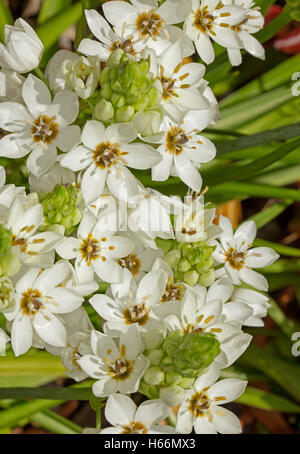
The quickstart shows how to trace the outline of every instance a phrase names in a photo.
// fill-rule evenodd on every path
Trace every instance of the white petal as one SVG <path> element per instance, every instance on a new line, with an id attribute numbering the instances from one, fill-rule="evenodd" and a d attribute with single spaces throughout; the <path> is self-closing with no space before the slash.
<path id="1" fill-rule="evenodd" d="M 273 263 L 280 257 L 274 250 L 268 247 L 258 247 L 250 250 L 247 253 L 245 261 L 246 266 L 256 268 L 258 268 L 271 265 Z"/>
<path id="2" fill-rule="evenodd" d="M 135 404 L 131 398 L 127 396 L 120 394 L 112 394 L 108 399 L 106 403 L 105 410 L 105 416 L 108 422 L 114 426 L 122 426 L 127 425 L 131 423 L 135 420 L 135 415 L 137 408 Z"/>
<path id="3" fill-rule="evenodd" d="M 115 35 L 111 28 L 107 22 L 97 11 L 93 9 L 89 10 L 86 9 L 85 12 L 86 19 L 89 27 L 94 36 L 101 41 L 103 41 L 103 37 L 105 37 L 111 41 L 115 41 Z"/>
<path id="4" fill-rule="evenodd" d="M 181 1 L 183 0 L 168 0 L 162 4 L 157 11 L 157 12 L 164 20 L 167 24 L 177 24 L 182 22 L 186 19 L 189 14 L 191 10 L 191 1 L 189 0 Z"/>
<path id="5" fill-rule="evenodd" d="M 101 122 L 93 120 L 89 120 L 91 121 L 87 121 L 83 129 L 82 134 L 82 141 L 84 145 L 92 150 L 94 150 L 100 143 L 105 142 L 106 138 L 105 132 L 105 128 Z"/>
<path id="6" fill-rule="evenodd" d="M 201 191 L 202 183 L 202 178 L 199 172 L 191 162 L 185 152 L 183 152 L 175 156 L 174 161 L 174 165 L 177 173 L 180 178 L 187 186 L 191 188 L 195 191 L 199 193 Z"/>
<path id="7" fill-rule="evenodd" d="M 134 141 L 137 137 L 137 132 L 134 126 L 130 123 L 117 123 L 109 126 L 106 131 L 106 136 L 108 140 L 122 144 L 128 144 Z"/>
<path id="8" fill-rule="evenodd" d="M 231 412 L 223 407 L 216 406 L 211 408 L 211 413 L 213 416 L 213 426 L 215 427 L 216 431 L 222 434 L 236 434 L 241 433 L 242 430 L 240 422 L 236 415 Z"/>
<path id="9" fill-rule="evenodd" d="M 227 378 L 229 379 L 223 379 L 216 383 L 211 386 L 208 392 L 211 399 L 214 399 L 220 397 L 225 397 L 226 399 L 221 400 L 222 405 L 235 400 L 244 392 L 247 385 L 247 381 L 231 378 L 233 379 Z"/>
<path id="10" fill-rule="evenodd" d="M 131 360 L 135 360 L 139 354 L 143 347 L 138 328 L 137 324 L 134 324 L 129 327 L 126 331 L 121 333 L 119 342 L 120 348 L 121 351 L 123 344 L 125 347 L 125 355 L 126 359 Z"/>
<path id="11" fill-rule="evenodd" d="M 122 149 L 122 153 L 128 153 L 122 156 L 122 160 L 124 160 L 126 165 L 135 169 L 140 169 L 142 170 L 151 168 L 156 165 L 161 161 L 161 156 L 154 148 L 150 147 L 152 146 L 136 143 L 135 144 L 123 145 Z"/>
<path id="12" fill-rule="evenodd" d="M 255 238 L 257 230 L 256 225 L 254 221 L 246 221 L 238 227 L 234 234 L 234 238 L 236 245 L 236 247 L 240 250 L 245 250 L 249 248 L 252 244 Z"/>
<path id="13" fill-rule="evenodd" d="M 61 126 L 67 126 L 74 122 L 77 118 L 79 111 L 79 103 L 77 95 L 75 93 L 65 90 L 67 91 L 62 91 L 57 93 L 54 98 L 53 102 L 53 106 L 57 109 L 57 116 L 59 120 Z"/>
<path id="14" fill-rule="evenodd" d="M 120 200 L 125 202 L 130 200 L 130 199 L 138 194 L 139 190 L 138 182 L 131 172 L 124 166 L 116 166 L 111 169 L 107 177 L 107 184 L 112 194 Z"/>
<path id="15" fill-rule="evenodd" d="M 246 50 L 252 55 L 257 58 L 264 60 L 265 58 L 265 50 L 261 43 L 254 37 L 250 34 L 243 30 L 241 30 L 239 34 L 239 38 L 240 38 Z"/>
<path id="16" fill-rule="evenodd" d="M 201 417 L 196 418 L 194 423 L 194 427 L 196 434 L 215 434 L 217 433 L 212 423 L 210 423 L 207 416 L 206 415 Z"/>
<path id="17" fill-rule="evenodd" d="M 131 5 L 127 3 L 120 1 L 112 3 L 105 3 L 102 8 L 106 18 L 112 25 L 116 26 L 120 25 L 121 26 L 125 23 L 131 23 L 135 18 L 137 14 L 136 9 Z"/>
<path id="18" fill-rule="evenodd" d="M 89 301 L 91 305 L 102 318 L 106 320 L 114 322 L 119 319 L 120 321 L 123 320 L 123 314 L 121 310 L 122 308 L 121 304 L 108 297 L 109 296 L 97 294 L 92 297 Z"/>
<path id="19" fill-rule="evenodd" d="M 53 289 L 60 284 L 67 278 L 70 273 L 70 266 L 67 261 L 61 260 L 52 267 L 39 273 L 38 278 L 35 283 L 36 288 L 43 294 L 47 294 L 50 289 Z"/>
<path id="20" fill-rule="evenodd" d="M 66 330 L 64 326 L 60 320 L 54 315 L 50 312 L 45 310 L 39 310 L 35 315 L 33 321 L 33 326 L 37 333 L 42 339 L 45 342 L 56 347 L 62 347 L 66 345 L 67 335 Z"/>
<path id="21" fill-rule="evenodd" d="M 266 278 L 262 275 L 251 269 L 244 266 L 239 272 L 239 275 L 242 281 L 251 286 L 259 290 L 266 291 L 268 290 L 268 283 Z"/>
<path id="22" fill-rule="evenodd" d="M 41 175 L 47 171 L 55 164 L 57 156 L 57 152 L 55 144 L 50 144 L 47 149 L 45 149 L 39 146 L 32 151 L 27 161 L 27 165 L 31 173 L 37 177 L 41 176 Z"/>
<path id="23" fill-rule="evenodd" d="M 135 418 L 135 421 L 143 424 L 149 428 L 157 424 L 163 420 L 167 418 L 170 413 L 171 409 L 160 400 L 149 400 L 144 402 L 138 407 Z"/>
<path id="24" fill-rule="evenodd" d="M 204 388 L 209 387 L 219 378 L 220 372 L 219 368 L 214 365 L 211 365 L 208 371 L 205 373 L 199 376 L 196 381 L 194 386 L 197 392 L 201 392 Z"/>
<path id="25" fill-rule="evenodd" d="M 65 240 L 55 248 L 60 257 L 64 258 L 65 259 L 71 259 L 75 258 L 78 254 L 79 252 L 80 244 L 81 244 L 79 240 L 75 238 L 69 237 L 70 238 L 65 238 Z"/>
<path id="26" fill-rule="evenodd" d="M 200 33 L 197 40 L 196 39 L 195 45 L 198 53 L 202 60 L 207 64 L 211 64 L 214 60 L 215 56 L 213 47 L 209 36 L 205 33 Z"/>
<path id="27" fill-rule="evenodd" d="M 110 258 L 122 258 L 127 256 L 132 252 L 134 247 L 133 242 L 129 239 L 124 237 L 118 236 L 113 236 L 112 238 L 107 241 L 103 242 L 102 243 L 102 251 L 104 256 Z"/>
<path id="28" fill-rule="evenodd" d="M 169 178 L 171 171 L 171 170 L 173 163 L 173 155 L 167 152 L 163 154 L 161 162 L 152 168 L 152 179 L 155 181 L 165 181 Z"/>
<path id="29" fill-rule="evenodd" d="M 108 58 L 110 54 L 109 50 L 104 47 L 104 45 L 94 40 L 90 39 L 83 39 L 80 43 L 77 51 L 87 56 L 97 56 L 100 60 L 101 61 L 107 61 Z"/>
<path id="30" fill-rule="evenodd" d="M 95 396 L 100 397 L 105 397 L 110 395 L 116 392 L 117 390 L 118 385 L 118 381 L 114 380 L 109 377 L 103 377 L 102 379 L 95 382 L 92 387 L 93 393 Z"/>
<path id="31" fill-rule="evenodd" d="M 47 106 L 51 104 L 51 98 L 50 93 L 45 83 L 38 78 L 30 74 L 27 78 L 23 85 L 22 92 L 23 98 L 30 112 L 34 118 L 38 116 L 42 113 L 46 111 Z"/>
<path id="32" fill-rule="evenodd" d="M 107 171 L 108 170 L 97 167 L 93 164 L 85 171 L 82 179 L 81 186 L 83 197 L 86 203 L 89 203 L 93 201 L 103 193 L 105 183 L 106 179 Z"/>
<path id="33" fill-rule="evenodd" d="M 80 143 L 80 139 L 81 133 L 79 126 L 75 125 L 71 125 L 73 126 L 68 126 L 60 130 L 59 134 L 55 142 L 57 146 L 61 151 L 65 152 L 69 151 Z"/>
<path id="34" fill-rule="evenodd" d="M 106 259 L 104 262 L 101 258 L 99 259 L 94 261 L 93 264 L 94 269 L 99 278 L 106 282 L 113 283 L 117 283 L 121 282 L 122 278 L 122 270 L 121 266 L 117 264 L 114 260 L 110 259 Z"/>
<path id="35" fill-rule="evenodd" d="M 24 314 L 19 314 L 13 322 L 12 326 L 11 337 L 12 346 L 15 356 L 19 356 L 26 353 L 32 345 L 32 325 L 30 317 Z"/>
<path id="36" fill-rule="evenodd" d="M 148 272 L 145 277 L 143 277 L 138 287 L 136 297 L 139 302 L 145 302 L 150 307 L 154 306 L 154 305 L 159 303 L 162 296 L 165 290 L 168 277 L 166 273 L 159 270 L 155 270 Z"/>
<path id="37" fill-rule="evenodd" d="M 71 312 L 79 308 L 84 300 L 81 295 L 79 295 L 76 291 L 69 289 L 59 287 L 48 291 L 48 296 L 53 299 L 55 303 L 50 302 L 45 305 L 47 309 L 51 310 L 52 313 L 56 313 L 63 314 Z"/>
<path id="38" fill-rule="evenodd" d="M 95 379 L 98 379 L 103 377 L 103 370 L 102 363 L 99 359 L 99 358 L 93 355 L 84 355 L 83 357 L 78 360 L 78 363 L 83 370 L 91 377 Z"/>
<path id="39" fill-rule="evenodd" d="M 83 146 L 78 146 L 73 150 L 69 152 L 65 155 L 63 155 L 60 161 L 62 166 L 69 168 L 74 171 L 76 172 L 88 167 L 92 162 L 92 155 L 91 150 Z"/>

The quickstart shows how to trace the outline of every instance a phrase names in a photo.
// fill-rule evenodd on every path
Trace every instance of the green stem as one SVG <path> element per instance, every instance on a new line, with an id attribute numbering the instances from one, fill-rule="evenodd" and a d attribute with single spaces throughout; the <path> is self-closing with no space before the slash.
<path id="1" fill-rule="evenodd" d="M 50 89 L 49 83 L 48 82 L 44 74 L 41 70 L 40 68 L 36 68 L 35 70 L 34 68 L 34 71 L 39 78 L 46 84 L 49 89 Z"/>
<path id="2" fill-rule="evenodd" d="M 85 16 L 86 2 L 85 0 L 81 0 L 82 14 L 80 19 L 77 24 L 76 29 L 76 33 L 74 45 L 74 48 L 77 50 L 82 39 L 86 36 L 87 28 L 86 20 Z"/>

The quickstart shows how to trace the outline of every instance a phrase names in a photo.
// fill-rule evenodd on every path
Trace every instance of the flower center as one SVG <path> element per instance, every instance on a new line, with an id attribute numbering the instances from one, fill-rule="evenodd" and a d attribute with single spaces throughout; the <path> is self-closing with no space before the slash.
<path id="1" fill-rule="evenodd" d="M 163 75 L 160 78 L 163 90 L 163 97 L 165 101 L 173 96 L 178 97 L 174 90 L 175 80 L 168 78 Z"/>
<path id="2" fill-rule="evenodd" d="M 120 433 L 125 434 L 144 434 L 148 433 L 148 429 L 141 423 L 137 422 L 131 422 L 130 424 L 126 425 L 123 426 L 123 431 Z"/>
<path id="3" fill-rule="evenodd" d="M 138 275 L 139 272 L 141 267 L 141 263 L 140 261 L 135 254 L 131 254 L 127 256 L 127 257 L 119 259 L 118 262 L 123 268 L 127 268 L 132 274 L 134 278 Z"/>
<path id="4" fill-rule="evenodd" d="M 91 262 L 99 258 L 100 247 L 99 246 L 99 241 L 93 237 L 90 233 L 86 239 L 82 241 L 82 243 L 80 247 L 80 251 L 82 256 L 86 261 L 89 267 L 90 265 L 91 267 Z"/>
<path id="5" fill-rule="evenodd" d="M 41 296 L 42 296 L 39 290 L 33 289 L 29 289 L 25 292 L 24 292 L 20 302 L 20 306 L 23 313 L 28 316 L 31 314 L 35 314 L 39 309 L 44 308 L 43 304 L 40 300 Z"/>
<path id="6" fill-rule="evenodd" d="M 194 17 L 194 26 L 199 30 L 204 33 L 208 32 L 212 32 L 214 17 L 214 16 L 209 13 L 207 6 L 204 7 L 204 8 L 200 10 L 200 9 L 195 12 Z"/>
<path id="7" fill-rule="evenodd" d="M 136 55 L 136 52 L 134 48 L 134 44 L 132 38 L 129 38 L 123 41 L 121 40 L 116 41 L 112 44 L 110 49 L 112 52 L 117 49 L 120 49 L 124 51 L 125 53 L 130 54 L 134 56 Z"/>
<path id="8" fill-rule="evenodd" d="M 237 270 L 241 270 L 242 269 L 244 264 L 245 264 L 245 253 L 236 251 L 236 249 L 230 247 L 225 254 L 225 258 L 226 262 L 228 262 L 231 267 Z"/>
<path id="9" fill-rule="evenodd" d="M 148 12 L 144 12 L 139 15 L 136 21 L 136 25 L 140 35 L 142 39 L 152 38 L 154 39 L 161 34 L 160 33 L 163 28 L 163 21 L 159 15 L 152 10 Z"/>
<path id="10" fill-rule="evenodd" d="M 178 155 L 182 152 L 183 148 L 183 147 L 189 140 L 189 139 L 182 128 L 177 128 L 179 127 L 175 126 L 168 131 L 166 141 L 166 146 L 169 153 Z"/>
<path id="11" fill-rule="evenodd" d="M 121 152 L 119 147 L 118 144 L 112 144 L 109 142 L 104 142 L 99 144 L 96 148 L 93 153 L 93 158 L 95 163 L 97 167 L 99 167 L 103 169 L 105 168 L 109 168 L 113 165 L 117 164 L 118 161 L 120 156 L 121 156 Z"/>
<path id="12" fill-rule="evenodd" d="M 123 315 L 126 321 L 126 324 L 130 324 L 137 323 L 141 326 L 145 325 L 147 322 L 149 318 L 149 313 L 147 309 L 144 304 L 140 304 L 138 305 L 132 306 L 128 308 L 124 311 Z"/>
<path id="13" fill-rule="evenodd" d="M 204 416 L 207 411 L 210 407 L 210 403 L 208 395 L 206 393 L 209 388 L 206 388 L 202 390 L 202 391 L 195 394 L 191 397 L 189 404 L 189 410 L 193 415 L 195 417 L 199 417 Z"/>
<path id="14" fill-rule="evenodd" d="M 125 358 L 121 358 L 112 363 L 111 363 L 109 368 L 111 377 L 116 380 L 125 380 L 130 376 L 133 369 L 133 368 L 130 362 L 128 362 Z"/>
<path id="15" fill-rule="evenodd" d="M 174 300 L 180 301 L 182 300 L 183 292 L 183 287 L 182 285 L 174 284 L 172 282 L 172 278 L 170 277 L 168 282 L 164 293 L 161 299 L 162 304 L 163 303 Z"/>
<path id="16" fill-rule="evenodd" d="M 41 142 L 48 145 L 56 138 L 59 132 L 59 128 L 56 122 L 56 116 L 50 117 L 44 115 L 40 115 L 34 122 L 31 131 L 32 137 L 35 142 Z"/>

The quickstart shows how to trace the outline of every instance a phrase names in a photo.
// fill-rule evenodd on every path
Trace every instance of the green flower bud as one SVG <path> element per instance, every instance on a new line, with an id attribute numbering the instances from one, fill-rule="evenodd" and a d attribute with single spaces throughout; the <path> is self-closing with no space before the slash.
<path id="1" fill-rule="evenodd" d="M 148 384 L 142 379 L 141 379 L 139 387 L 139 392 L 146 396 L 150 399 L 158 399 L 159 397 L 159 387 L 152 385 Z"/>
<path id="2" fill-rule="evenodd" d="M 176 385 L 181 383 L 183 379 L 183 378 L 179 373 L 175 372 L 170 372 L 166 373 L 166 383 L 172 385 Z"/>
<path id="3" fill-rule="evenodd" d="M 188 378 L 186 377 L 182 379 L 178 384 L 178 385 L 184 389 L 189 389 L 193 386 L 194 382 L 194 379 Z"/>
<path id="4" fill-rule="evenodd" d="M 194 332 L 185 334 L 181 332 L 177 331 L 168 334 L 163 344 L 164 356 L 160 364 L 161 369 L 167 372 L 177 372 L 185 377 L 194 378 L 211 364 L 220 352 L 220 344 L 213 334 L 209 333 L 198 333 Z"/>
<path id="5" fill-rule="evenodd" d="M 53 225 L 60 225 L 66 230 L 72 229 L 74 226 L 78 225 L 82 217 L 82 214 L 78 207 L 81 201 L 81 191 L 73 186 L 56 185 L 52 192 L 51 192 L 41 197 L 41 203 L 43 207 L 45 220 L 40 230 L 47 230 L 50 226 L 53 231 Z M 54 228 L 57 232 L 57 227 Z"/>
<path id="6" fill-rule="evenodd" d="M 183 282 L 191 286 L 198 284 L 209 286 L 215 281 L 214 272 L 214 261 L 212 255 L 215 247 L 207 245 L 204 241 L 189 243 L 179 243 L 174 241 L 171 250 L 166 255 L 164 259 L 174 271 L 174 276 L 176 281 Z"/>
<path id="7" fill-rule="evenodd" d="M 162 350 L 156 349 L 152 350 L 151 350 L 147 356 L 149 360 L 152 365 L 159 365 L 163 356 L 163 354 Z"/>
<path id="8" fill-rule="evenodd" d="M 104 122 L 108 122 L 113 118 L 114 114 L 114 109 L 111 103 L 111 102 L 108 101 L 104 99 L 102 99 L 95 105 L 94 115 L 97 120 Z"/>
<path id="9" fill-rule="evenodd" d="M 148 350 L 158 349 L 162 344 L 165 338 L 164 334 L 161 330 L 155 329 L 156 330 L 147 331 L 145 334 L 143 339 L 144 341 L 145 348 Z"/>
<path id="10" fill-rule="evenodd" d="M 2 225 L 0 223 L 0 275 L 10 276 L 15 274 L 19 271 L 20 265 L 19 259 L 13 256 L 11 252 L 12 248 L 12 233 Z"/>
<path id="11" fill-rule="evenodd" d="M 111 102 L 110 110 L 113 107 L 113 114 L 107 119 L 102 121 L 117 122 L 129 122 L 136 118 L 142 129 L 147 131 L 151 130 L 150 134 L 156 132 L 161 123 L 160 103 L 162 95 L 155 86 L 155 79 L 150 72 L 150 64 L 148 60 L 143 59 L 139 61 L 134 61 L 120 49 L 116 49 L 110 56 L 107 62 L 106 68 L 101 72 L 100 79 L 101 88 L 100 88 L 97 106 L 101 99 Z M 147 119 L 136 117 L 140 113 L 147 115 L 151 111 Z M 98 112 L 94 112 L 94 116 L 98 118 L 102 117 L 101 113 L 97 107 Z"/>
<path id="12" fill-rule="evenodd" d="M 176 385 L 171 386 L 167 387 L 162 387 L 160 390 L 159 396 L 162 401 L 167 405 L 171 407 L 175 406 L 180 405 L 183 399 L 184 394 L 184 390 L 180 387 Z"/>
<path id="13" fill-rule="evenodd" d="M 155 366 L 153 367 L 148 368 L 143 377 L 146 383 L 152 385 L 157 385 L 164 381 L 165 377 L 165 375 L 164 373 L 159 367 Z"/>
<path id="14" fill-rule="evenodd" d="M 0 280 L 0 312 L 5 313 L 13 311 L 15 306 L 15 294 L 14 287 L 12 283 L 9 278 L 5 277 L 1 277 Z"/>
<path id="15" fill-rule="evenodd" d="M 116 121 L 119 122 L 129 122 L 132 118 L 134 114 L 134 108 L 131 106 L 126 106 L 119 108 L 115 111 Z"/>

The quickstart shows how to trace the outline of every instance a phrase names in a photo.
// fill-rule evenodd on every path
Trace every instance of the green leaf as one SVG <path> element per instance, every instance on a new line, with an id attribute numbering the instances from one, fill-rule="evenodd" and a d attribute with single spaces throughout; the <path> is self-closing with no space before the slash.
<path id="1" fill-rule="evenodd" d="M 298 402 L 300 402 L 300 365 L 290 363 L 275 354 L 268 349 L 259 347 L 251 344 L 242 357 L 238 360 L 238 364 L 251 366 L 262 372 L 268 377 L 278 384 L 290 395 Z"/>
<path id="2" fill-rule="evenodd" d="M 276 411 L 286 413 L 300 413 L 300 406 L 299 406 L 285 398 L 262 390 L 251 387 L 247 387 L 245 391 L 236 401 L 237 402 L 246 405 L 265 410 Z"/>
<path id="3" fill-rule="evenodd" d="M 7 2 L 4 0 L 0 0 L 0 38 L 3 43 L 4 41 L 4 28 L 6 24 L 11 25 L 14 23 L 13 18 L 10 10 L 8 6 L 7 7 Z"/>
<path id="4" fill-rule="evenodd" d="M 247 135 L 237 139 L 224 141 L 216 143 L 218 156 L 223 154 L 246 149 L 260 145 L 268 145 L 272 142 L 274 142 L 291 139 L 299 136 L 300 132 L 300 127 L 299 123 L 295 123 L 290 125 L 266 131 L 261 132 L 257 134 Z M 210 131 L 213 133 L 213 130 Z"/>
<path id="5" fill-rule="evenodd" d="M 223 169 L 219 173 L 215 172 L 211 172 L 205 176 L 205 183 L 209 186 L 211 186 L 230 181 L 235 180 L 242 180 L 247 179 L 258 173 L 272 164 L 282 159 L 290 153 L 296 148 L 300 145 L 300 140 L 299 138 L 282 146 L 278 148 L 274 151 L 261 158 L 257 159 L 246 165 Z"/>
<path id="6" fill-rule="evenodd" d="M 78 388 L 71 387 L 63 388 L 54 387 L 56 388 L 47 387 L 43 388 L 20 387 L 12 388 L 0 388 L 0 399 L 15 399 L 20 400 L 35 399 L 58 400 L 63 400 L 67 401 L 72 400 L 89 400 L 91 391 L 91 386 L 86 387 L 82 387 Z"/>
<path id="7" fill-rule="evenodd" d="M 254 240 L 254 246 L 257 247 L 270 247 L 280 254 L 281 255 L 289 256 L 294 257 L 300 257 L 300 249 L 268 241 L 257 238 L 257 239 Z M 300 263 L 299 266 L 300 268 Z"/>
<path id="8" fill-rule="evenodd" d="M 279 274 L 268 274 L 266 275 L 269 285 L 269 291 L 271 292 L 276 291 L 285 287 L 288 285 L 293 284 L 299 280 L 299 275 L 291 273 L 281 273 Z"/>
<path id="9" fill-rule="evenodd" d="M 36 386 L 45 384 L 61 377 L 65 377 L 65 369 L 59 357 L 56 357 L 47 353 L 48 352 L 32 350 L 26 354 L 20 357 L 15 357 L 11 352 L 6 356 L 0 357 L 0 387 L 5 388 L 21 386 Z"/>
<path id="10" fill-rule="evenodd" d="M 57 42 L 61 34 L 69 27 L 74 24 L 80 19 L 82 12 L 81 2 L 76 2 L 76 3 L 65 9 L 61 12 L 53 17 L 49 20 L 38 27 L 36 31 L 38 35 L 43 43 L 46 51 L 48 49 Z"/>
<path id="11" fill-rule="evenodd" d="M 288 24 L 291 20 L 290 11 L 289 7 L 286 5 L 283 9 L 281 13 L 272 21 L 264 28 L 255 35 L 256 39 L 257 39 L 261 42 L 265 42 L 272 38 L 275 34 Z"/>
<path id="12" fill-rule="evenodd" d="M 290 100 L 294 99 L 291 88 L 283 86 L 246 100 L 225 108 L 221 110 L 222 115 L 220 120 L 216 122 L 216 128 L 221 129 L 236 129 L 248 124 L 251 121 L 263 116 Z"/>
<path id="13" fill-rule="evenodd" d="M 51 18 L 53 17 L 61 11 L 68 8 L 68 7 L 72 2 L 72 0 L 43 0 L 40 10 L 38 18 L 38 24 L 42 24 L 46 22 Z"/>
<path id="14" fill-rule="evenodd" d="M 235 194 L 237 198 L 241 198 L 247 196 L 267 198 L 277 198 L 290 199 L 294 201 L 300 201 L 300 190 L 296 190 L 288 188 L 280 188 L 269 186 L 257 184 L 248 183 L 240 182 L 232 182 L 218 185 L 217 187 L 211 188 L 208 190 L 206 197 L 212 201 L 213 201 L 215 196 L 222 194 L 223 196 L 227 193 L 231 195 L 231 196 Z M 175 186 L 174 188 L 175 192 L 176 190 Z"/>
<path id="15" fill-rule="evenodd" d="M 263 227 L 270 222 L 279 215 L 288 207 L 292 204 L 292 201 L 284 201 L 273 204 L 269 207 L 265 209 L 264 209 L 248 219 L 249 220 L 253 220 L 256 224 L 257 228 L 259 229 Z M 300 256 L 300 251 L 299 254 Z"/>
<path id="16" fill-rule="evenodd" d="M 30 421 L 51 432 L 57 434 L 79 434 L 82 432 L 82 428 L 78 425 L 67 419 L 49 410 L 44 410 L 46 411 L 34 414 L 30 417 Z"/>
<path id="17" fill-rule="evenodd" d="M 285 315 L 285 314 L 280 308 L 276 302 L 271 298 L 269 300 L 269 304 L 271 305 L 268 311 L 268 314 L 273 321 L 278 325 L 283 333 L 290 339 L 293 333 L 299 331 L 300 333 L 300 324 L 291 319 Z"/>
<path id="18" fill-rule="evenodd" d="M 264 273 L 276 273 L 280 274 L 282 272 L 290 272 L 299 271 L 300 269 L 300 259 L 297 260 L 281 259 L 269 266 L 268 267 L 260 268 L 260 271 Z"/>
<path id="19" fill-rule="evenodd" d="M 261 76 L 256 78 L 233 93 L 228 96 L 220 102 L 221 109 L 245 100 L 246 99 L 254 97 L 285 84 L 291 84 L 292 76 L 295 72 L 299 71 L 300 61 L 300 55 L 296 55 L 287 59 L 275 67 L 268 71 L 264 72 Z"/>

